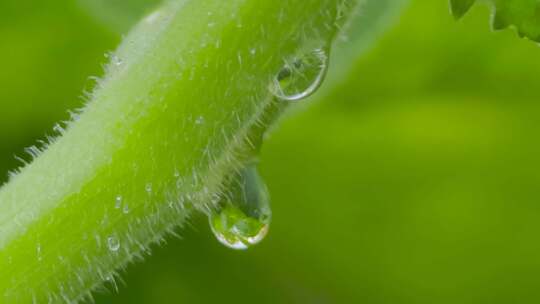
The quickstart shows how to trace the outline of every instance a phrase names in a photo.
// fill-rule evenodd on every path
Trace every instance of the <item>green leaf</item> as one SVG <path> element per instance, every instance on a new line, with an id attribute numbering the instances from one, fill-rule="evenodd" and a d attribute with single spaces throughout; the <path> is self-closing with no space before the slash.
<path id="1" fill-rule="evenodd" d="M 450 0 L 451 10 L 454 17 L 458 19 L 465 15 L 468 10 L 472 7 L 476 0 Z"/>
<path id="2" fill-rule="evenodd" d="M 511 27 L 515 27 L 520 37 L 525 37 L 535 41 L 540 42 L 540 1 L 536 0 L 490 0 L 494 10 L 492 21 L 492 28 L 496 30 L 501 30 Z M 476 0 L 451 0 L 452 11 L 457 18 L 463 16 L 474 3 Z"/>

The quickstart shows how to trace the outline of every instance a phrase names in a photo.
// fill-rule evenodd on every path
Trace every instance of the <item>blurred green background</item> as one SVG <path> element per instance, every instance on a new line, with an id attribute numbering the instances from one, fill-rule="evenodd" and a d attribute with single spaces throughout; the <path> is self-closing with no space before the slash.
<path id="1" fill-rule="evenodd" d="M 535 43 L 519 39 L 510 31 L 493 33 L 488 29 L 489 9 L 478 5 L 463 21 L 455 22 L 449 14 L 447 1 L 412 0 L 396 23 L 363 58 L 354 63 L 353 73 L 326 99 L 288 117 L 263 148 L 261 170 L 271 190 L 274 218 L 269 236 L 263 243 L 246 252 L 231 251 L 215 241 L 204 218 L 194 218 L 192 226 L 180 232 L 182 240 L 170 238 L 166 246 L 157 247 L 145 262 L 129 266 L 117 293 L 104 291 L 96 296 L 96 303 L 540 303 L 540 245 L 536 236 L 540 235 L 540 145 L 537 140 L 540 129 L 540 50 Z M 101 75 L 105 51 L 112 51 L 121 38 L 76 2 L 2 0 L 0 4 L 0 169 L 4 182 L 8 171 L 18 166 L 13 156 L 22 154 L 23 149 L 52 131 L 53 123 L 69 117 L 67 110 L 83 105 L 83 91 L 91 90 L 95 82 L 88 75 Z"/>

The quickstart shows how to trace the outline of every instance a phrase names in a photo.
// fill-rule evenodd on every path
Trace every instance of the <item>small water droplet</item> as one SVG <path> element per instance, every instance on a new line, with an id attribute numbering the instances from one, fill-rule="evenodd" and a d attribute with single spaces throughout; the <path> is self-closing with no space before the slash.
<path id="1" fill-rule="evenodd" d="M 116 209 L 120 209 L 122 204 L 122 196 L 117 196 L 115 199 L 115 207 Z"/>
<path id="2" fill-rule="evenodd" d="M 123 209 L 122 207 L 122 211 L 124 214 L 128 214 L 130 211 L 129 206 L 128 204 L 124 204 Z"/>
<path id="3" fill-rule="evenodd" d="M 239 51 L 237 55 L 238 63 L 240 64 L 244 63 L 243 62 L 242 56 L 240 52 Z"/>
<path id="4" fill-rule="evenodd" d="M 118 251 L 120 247 L 120 243 L 119 241 L 116 237 L 112 236 L 111 236 L 107 239 L 107 243 L 109 250 L 114 252 Z"/>
<path id="5" fill-rule="evenodd" d="M 112 55 L 111 57 L 111 61 L 113 65 L 117 66 L 121 66 L 123 64 L 123 60 L 119 57 L 115 55 Z"/>
<path id="6" fill-rule="evenodd" d="M 203 116 L 199 116 L 195 121 L 195 124 L 200 125 L 204 124 L 205 122 L 205 118 Z"/>
<path id="7" fill-rule="evenodd" d="M 287 101 L 298 101 L 308 97 L 317 91 L 326 76 L 329 64 L 329 59 L 328 52 L 323 48 L 318 48 L 301 54 L 287 61 L 271 83 L 270 90 L 277 98 Z"/>
<path id="8" fill-rule="evenodd" d="M 38 243 L 36 249 L 37 259 L 38 261 L 42 261 L 41 248 L 41 244 Z"/>
<path id="9" fill-rule="evenodd" d="M 151 194 L 152 190 L 152 185 L 151 183 L 147 183 L 145 186 L 145 189 L 148 194 Z"/>
<path id="10" fill-rule="evenodd" d="M 220 208 L 211 212 L 209 219 L 211 230 L 219 241 L 226 246 L 233 249 L 244 250 L 262 241 L 266 235 L 268 231 L 271 218 L 271 212 L 269 204 L 269 196 L 266 186 L 260 177 L 258 173 L 255 165 L 247 165 L 231 183 L 232 187 L 231 195 L 220 203 Z"/>

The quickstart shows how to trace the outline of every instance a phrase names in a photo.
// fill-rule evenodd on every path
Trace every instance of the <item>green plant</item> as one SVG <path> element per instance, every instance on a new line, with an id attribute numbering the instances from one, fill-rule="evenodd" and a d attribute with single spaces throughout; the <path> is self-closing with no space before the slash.
<path id="1" fill-rule="evenodd" d="M 489 0 L 488 3 L 493 7 L 492 28 L 496 30 L 500 30 L 510 27 L 515 27 L 520 36 L 529 38 L 535 41 L 540 41 L 540 3 L 535 0 Z M 453 14 L 456 18 L 460 18 L 475 4 L 476 0 L 452 0 L 450 1 Z"/>
<path id="2" fill-rule="evenodd" d="M 0 279 L 4 302 L 72 302 L 90 296 L 89 292 L 104 281 L 114 280 L 115 271 L 148 251 L 150 244 L 162 241 L 165 234 L 183 223 L 194 209 L 209 213 L 224 193 L 223 180 L 239 171 L 259 148 L 262 135 L 287 102 L 278 99 L 269 87 L 288 59 L 318 49 L 328 52 L 334 39 L 359 4 L 354 0 L 298 1 L 236 1 L 170 1 L 140 22 L 111 56 L 105 77 L 99 81 L 85 108 L 73 115 L 73 121 L 55 129 L 62 135 L 45 147 L 28 149 L 35 159 L 11 177 L 0 193 L 1 208 L 0 265 L 5 275 Z"/>
<path id="3" fill-rule="evenodd" d="M 0 193 L 2 230 L 0 237 L 0 266 L 9 274 L 0 280 L 5 302 L 37 300 L 77 300 L 102 281 L 114 280 L 115 270 L 149 250 L 149 243 L 160 241 L 165 233 L 186 220 L 193 208 L 209 212 L 213 207 L 210 202 L 221 195 L 223 180 L 238 171 L 259 147 L 261 136 L 274 118 L 272 109 L 280 111 L 287 103 L 275 99 L 267 88 L 283 67 L 283 60 L 314 49 L 327 48 L 339 28 L 332 24 L 340 12 L 351 12 L 356 3 L 352 1 L 311 1 L 274 4 L 269 1 L 231 1 L 227 3 L 198 3 L 184 1 L 171 3 L 138 25 L 117 52 L 111 55 L 111 64 L 80 118 L 74 115 L 74 122 L 64 130 L 58 129 L 63 135 L 43 153 L 35 147 L 29 151 L 38 158 L 22 170 Z M 275 25 L 276 15 L 285 19 Z"/>

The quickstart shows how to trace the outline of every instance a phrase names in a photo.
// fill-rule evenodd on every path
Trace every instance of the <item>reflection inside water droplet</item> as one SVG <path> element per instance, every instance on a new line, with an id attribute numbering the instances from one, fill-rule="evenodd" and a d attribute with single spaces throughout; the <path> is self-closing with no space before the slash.
<path id="1" fill-rule="evenodd" d="M 220 242 L 229 248 L 242 250 L 247 248 L 260 242 L 267 234 L 269 225 L 264 223 L 257 219 L 245 215 L 240 209 L 233 206 L 226 206 L 221 212 L 214 214 L 210 217 L 210 223 L 213 233 Z"/>
<path id="2" fill-rule="evenodd" d="M 209 220 L 212 231 L 218 240 L 227 247 L 235 249 L 246 249 L 258 243 L 263 240 L 267 233 L 271 219 L 271 211 L 269 203 L 269 195 L 266 186 L 260 177 L 255 166 L 256 165 L 249 165 L 240 172 L 232 181 L 231 191 L 229 196 L 221 201 L 219 210 L 213 211 L 210 215 Z"/>
<path id="3" fill-rule="evenodd" d="M 278 98 L 287 101 L 298 101 L 308 97 L 317 91 L 324 79 L 328 70 L 329 60 L 328 52 L 323 48 L 316 48 L 316 49 L 303 53 L 288 60 L 273 80 L 271 84 L 270 91 Z"/>

